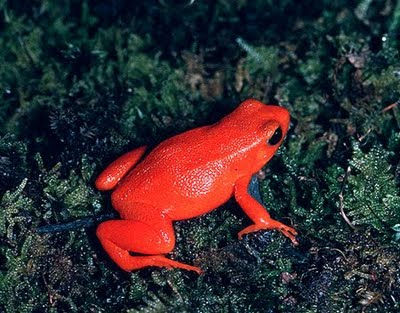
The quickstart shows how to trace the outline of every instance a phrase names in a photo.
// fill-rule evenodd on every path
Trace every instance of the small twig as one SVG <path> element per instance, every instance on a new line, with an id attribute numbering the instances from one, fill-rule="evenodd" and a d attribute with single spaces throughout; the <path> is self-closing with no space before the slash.
<path id="1" fill-rule="evenodd" d="M 343 218 L 350 227 L 354 230 L 358 230 L 358 228 L 351 222 L 347 216 L 344 211 L 344 198 L 343 194 L 345 185 L 348 177 L 351 171 L 351 169 L 349 166 L 346 171 L 345 175 L 343 179 L 343 182 L 340 193 L 339 192 L 340 208 L 340 212 Z"/>
<path id="2" fill-rule="evenodd" d="M 398 106 L 400 101 L 400 100 L 397 101 L 389 105 L 382 110 L 382 113 L 384 113 Z"/>
<path id="3" fill-rule="evenodd" d="M 367 137 L 372 130 L 370 127 L 365 134 L 358 138 L 359 142 L 363 141 L 365 137 Z"/>
<path id="4" fill-rule="evenodd" d="M 47 233 L 52 233 L 70 231 L 84 228 L 88 228 L 93 226 L 97 223 L 113 218 L 117 216 L 115 213 L 110 213 L 112 214 L 107 214 L 101 215 L 97 217 L 88 217 L 77 220 L 68 223 L 60 224 L 56 224 L 43 226 L 36 228 L 36 232 L 40 234 Z"/>
<path id="5" fill-rule="evenodd" d="M 348 262 L 348 258 L 346 256 L 344 252 L 337 248 L 326 247 L 323 247 L 319 249 L 324 249 L 332 251 L 336 251 L 340 253 L 343 257 L 346 262 Z"/>

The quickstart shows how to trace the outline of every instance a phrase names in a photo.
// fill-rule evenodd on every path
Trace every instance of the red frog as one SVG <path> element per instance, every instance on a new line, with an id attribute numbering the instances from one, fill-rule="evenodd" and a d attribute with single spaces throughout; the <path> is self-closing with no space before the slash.
<path id="1" fill-rule="evenodd" d="M 97 229 L 97 235 L 103 247 L 114 262 L 126 272 L 152 266 L 187 269 L 200 273 L 202 269 L 169 259 L 164 255 L 172 251 L 175 244 L 173 221 L 193 218 L 211 211 L 220 206 L 233 196 L 253 223 L 238 233 L 239 240 L 245 235 L 260 230 L 277 229 L 295 244 L 297 232 L 292 228 L 272 219 L 266 209 L 248 193 L 248 187 L 253 175 L 259 171 L 273 156 L 281 144 L 288 130 L 290 118 L 288 111 L 282 107 L 264 104 L 256 100 L 250 99 L 240 104 L 234 111 L 214 124 L 193 129 L 165 140 L 144 157 L 145 146 L 133 150 L 123 155 L 110 164 L 99 176 L 95 183 L 98 190 L 113 190 L 111 197 L 113 207 L 119 212 L 121 219 L 102 222 Z M 136 253 L 142 255 L 132 255 L 128 252 Z"/>

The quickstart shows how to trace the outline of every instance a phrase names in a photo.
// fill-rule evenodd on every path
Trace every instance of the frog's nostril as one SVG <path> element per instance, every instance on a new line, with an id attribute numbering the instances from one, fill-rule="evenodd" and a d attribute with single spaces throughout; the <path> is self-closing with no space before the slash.
<path id="1" fill-rule="evenodd" d="M 275 145 L 280 142 L 281 138 L 282 140 L 282 135 L 283 135 L 281 127 L 278 127 L 275 131 L 271 138 L 268 140 L 268 144 L 271 145 Z"/>

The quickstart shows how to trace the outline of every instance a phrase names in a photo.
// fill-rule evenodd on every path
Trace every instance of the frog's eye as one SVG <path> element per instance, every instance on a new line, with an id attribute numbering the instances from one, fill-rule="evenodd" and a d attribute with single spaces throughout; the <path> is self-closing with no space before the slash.
<path id="1" fill-rule="evenodd" d="M 271 145 L 275 145 L 280 142 L 280 141 L 282 138 L 282 131 L 280 127 L 278 127 L 275 131 L 271 138 L 268 140 L 268 144 Z"/>

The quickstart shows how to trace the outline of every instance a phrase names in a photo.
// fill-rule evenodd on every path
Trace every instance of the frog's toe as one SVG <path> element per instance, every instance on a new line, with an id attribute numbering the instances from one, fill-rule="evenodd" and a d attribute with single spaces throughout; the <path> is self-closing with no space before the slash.
<path id="1" fill-rule="evenodd" d="M 242 239 L 244 235 L 255 232 L 259 230 L 267 230 L 274 229 L 278 230 L 284 235 L 290 239 L 294 245 L 298 245 L 298 243 L 295 236 L 297 235 L 297 231 L 293 228 L 285 225 L 279 222 L 272 220 L 271 219 L 271 223 L 266 225 L 262 225 L 254 224 L 247 227 L 238 233 L 238 237 L 240 241 Z"/>
<path id="2" fill-rule="evenodd" d="M 186 269 L 184 270 L 195 271 L 198 275 L 202 274 L 203 272 L 199 267 L 193 266 L 176 261 L 165 257 L 166 256 L 164 256 L 160 255 L 151 257 L 154 261 L 153 265 L 156 266 L 162 267 L 166 267 L 170 269 L 175 268 Z"/>
<path id="3" fill-rule="evenodd" d="M 254 224 L 245 228 L 241 231 L 238 234 L 238 239 L 240 240 L 242 239 L 244 235 L 255 232 L 263 228 L 255 224 Z"/>
<path id="4" fill-rule="evenodd" d="M 296 230 L 294 228 L 284 225 L 282 226 L 285 226 L 279 229 L 282 233 L 284 235 L 290 239 L 294 245 L 298 245 L 298 241 L 297 241 L 295 236 L 298 234 Z"/>

